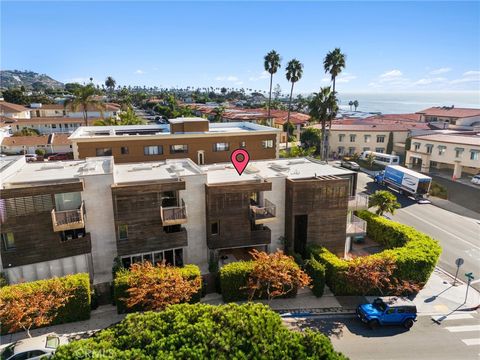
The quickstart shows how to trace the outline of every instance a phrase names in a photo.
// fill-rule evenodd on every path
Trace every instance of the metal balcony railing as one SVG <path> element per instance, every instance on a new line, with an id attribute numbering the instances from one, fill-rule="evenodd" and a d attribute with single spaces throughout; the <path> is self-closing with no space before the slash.
<path id="1" fill-rule="evenodd" d="M 352 214 L 348 217 L 347 223 L 347 227 L 346 232 L 348 236 L 355 235 L 365 235 L 367 230 L 367 225 L 366 221 Z"/>
<path id="2" fill-rule="evenodd" d="M 353 211 L 358 210 L 364 210 L 368 209 L 369 197 L 367 194 L 359 193 L 354 196 L 350 196 L 349 198 L 348 205 L 348 209 Z"/>
<path id="3" fill-rule="evenodd" d="M 255 224 L 262 224 L 271 220 L 275 219 L 276 215 L 276 207 L 273 203 L 266 199 L 265 198 L 263 206 L 255 205 L 250 205 L 250 207 L 251 213 L 255 222 Z"/>
<path id="4" fill-rule="evenodd" d="M 80 229 L 85 227 L 84 216 L 84 203 L 83 200 L 79 208 L 74 210 L 57 211 L 54 209 L 52 209 L 51 213 L 53 228 L 54 231 L 57 232 L 76 229 Z"/>
<path id="5" fill-rule="evenodd" d="M 181 201 L 181 206 L 167 207 L 160 207 L 160 212 L 162 224 L 164 226 L 183 224 L 187 222 L 187 211 L 186 206 L 183 199 Z"/>

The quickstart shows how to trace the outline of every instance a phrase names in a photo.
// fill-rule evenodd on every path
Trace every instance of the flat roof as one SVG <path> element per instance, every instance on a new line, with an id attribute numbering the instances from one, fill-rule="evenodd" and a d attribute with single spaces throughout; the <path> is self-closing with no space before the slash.
<path id="1" fill-rule="evenodd" d="M 292 158 L 288 159 L 278 159 L 255 161 L 251 161 L 240 177 L 232 164 L 228 163 L 206 165 L 201 167 L 207 174 L 207 178 L 208 184 L 214 184 L 245 181 L 256 181 L 264 179 L 269 179 L 277 177 L 282 177 L 294 180 L 314 178 L 316 176 L 348 175 L 354 173 L 353 171 L 335 167 L 327 164 L 323 164 L 316 160 L 309 158 Z"/>
<path id="2" fill-rule="evenodd" d="M 113 157 L 97 157 L 95 158 L 87 158 L 83 160 L 58 161 L 54 162 L 34 162 L 25 164 L 15 173 L 3 180 L 5 188 L 15 187 L 39 183 L 53 183 L 57 181 L 61 181 L 77 179 L 81 177 L 92 175 L 100 175 L 112 173 Z"/>
<path id="3" fill-rule="evenodd" d="M 480 146 L 480 133 L 476 134 L 470 134 L 470 135 L 458 133 L 459 134 L 435 134 L 415 136 L 412 139 L 412 141 L 417 140 L 424 140 L 438 142 L 450 143 L 462 145 L 467 145 Z"/>
<path id="4" fill-rule="evenodd" d="M 144 139 L 147 136 L 160 138 L 169 136 L 176 137 L 186 137 L 194 134 L 209 135 L 216 135 L 221 133 L 228 134 L 267 133 L 278 133 L 282 130 L 253 123 L 243 122 L 227 122 L 225 123 L 209 123 L 209 131 L 188 132 L 176 133 L 170 133 L 170 124 L 148 125 L 107 126 L 96 126 L 80 127 L 74 131 L 70 137 L 71 140 L 92 139 L 104 139 L 121 138 L 125 139 L 126 135 L 130 138 L 140 138 Z M 178 119 L 171 119 L 170 122 L 180 120 Z"/>
<path id="5" fill-rule="evenodd" d="M 180 177 L 196 175 L 202 174 L 202 170 L 190 159 L 168 159 L 164 161 L 140 163 L 120 164 L 116 164 L 114 168 L 114 182 L 117 184 L 137 182 L 143 182 L 163 180 L 178 180 Z"/>

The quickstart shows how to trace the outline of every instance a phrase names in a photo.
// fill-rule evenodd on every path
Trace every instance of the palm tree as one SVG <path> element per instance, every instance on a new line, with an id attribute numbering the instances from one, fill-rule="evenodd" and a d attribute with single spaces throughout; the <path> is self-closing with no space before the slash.
<path id="1" fill-rule="evenodd" d="M 335 48 L 334 50 L 329 52 L 326 56 L 324 60 L 324 67 L 325 73 L 329 73 L 331 77 L 333 83 L 333 87 L 332 91 L 335 95 L 336 91 L 335 87 L 336 83 L 336 77 L 341 73 L 345 66 L 346 55 L 341 52 L 340 48 Z M 329 123 L 329 136 L 332 123 L 331 125 L 332 118 Z M 327 146 L 327 154 L 328 152 L 328 143 Z"/>
<path id="2" fill-rule="evenodd" d="M 369 206 L 373 207 L 377 206 L 376 214 L 382 216 L 386 212 L 387 212 L 393 215 L 396 209 L 400 208 L 402 206 L 398 202 L 396 196 L 390 192 L 385 190 L 377 191 L 369 197 Z"/>
<path id="3" fill-rule="evenodd" d="M 103 114 L 103 112 L 106 108 L 104 103 L 97 99 L 98 92 L 94 85 L 91 83 L 86 85 L 77 87 L 73 92 L 74 98 L 66 100 L 64 104 L 65 108 L 70 107 L 68 108 L 75 112 L 81 108 L 83 113 L 83 117 L 85 122 L 85 126 L 88 126 L 88 108 L 94 108 L 98 110 Z"/>
<path id="4" fill-rule="evenodd" d="M 286 79 L 292 83 L 291 88 L 289 102 L 287 117 L 287 130 L 290 126 L 290 116 L 292 99 L 294 86 L 295 83 L 300 80 L 303 74 L 303 64 L 296 59 L 293 59 L 288 62 L 286 69 Z M 289 141 L 287 133 L 287 138 L 286 149 L 288 152 L 288 143 Z"/>
<path id="5" fill-rule="evenodd" d="M 321 133 L 320 155 L 322 160 L 325 160 L 326 156 L 325 152 L 326 134 L 326 122 L 332 120 L 336 116 L 338 109 L 337 100 L 335 95 L 330 87 L 325 87 L 320 89 L 319 93 L 314 93 L 311 100 L 309 104 L 310 111 L 309 114 L 314 121 L 320 122 L 322 126 Z"/>
<path id="6" fill-rule="evenodd" d="M 350 100 L 348 104 L 350 107 L 350 111 L 352 111 L 352 107 L 354 104 L 354 102 Z"/>
<path id="7" fill-rule="evenodd" d="M 353 101 L 353 106 L 355 107 L 355 111 L 357 111 L 357 109 L 359 105 L 359 104 L 358 100 L 354 100 L 356 101 Z"/>
<path id="8" fill-rule="evenodd" d="M 146 124 L 141 118 L 137 116 L 133 110 L 130 106 L 126 111 L 122 112 L 119 116 L 119 119 L 112 118 L 97 120 L 92 124 L 95 126 L 119 125 L 141 125 Z"/>
<path id="9" fill-rule="evenodd" d="M 109 90 L 112 93 L 115 88 L 116 82 L 117 81 L 112 78 L 114 77 L 108 76 L 105 81 L 105 85 Z"/>
<path id="10" fill-rule="evenodd" d="M 215 114 L 214 119 L 215 122 L 221 122 L 224 114 L 225 112 L 225 107 L 223 106 L 218 106 L 213 109 L 213 113 Z"/>
<path id="11" fill-rule="evenodd" d="M 270 110 L 271 104 L 272 86 L 273 76 L 278 70 L 281 66 L 281 59 L 279 54 L 274 50 L 271 50 L 264 58 L 264 70 L 270 73 L 270 85 L 268 105 L 268 118 L 270 122 L 271 113 Z"/>

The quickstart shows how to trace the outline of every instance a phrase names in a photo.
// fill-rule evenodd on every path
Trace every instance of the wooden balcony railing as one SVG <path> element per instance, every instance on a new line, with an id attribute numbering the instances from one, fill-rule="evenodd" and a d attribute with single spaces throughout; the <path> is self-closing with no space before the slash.
<path id="1" fill-rule="evenodd" d="M 51 213 L 53 228 L 54 231 L 57 232 L 76 229 L 80 229 L 85 227 L 84 216 L 84 203 L 82 202 L 79 209 L 62 211 L 57 211 L 54 209 L 52 209 Z"/>
<path id="2" fill-rule="evenodd" d="M 265 223 L 269 221 L 274 220 L 276 216 L 276 207 L 273 203 L 266 199 L 265 198 L 263 206 L 253 205 L 250 206 L 251 213 L 255 222 L 256 225 Z"/>
<path id="3" fill-rule="evenodd" d="M 169 226 L 174 225 L 183 224 L 187 222 L 187 210 L 183 198 L 181 201 L 182 205 L 173 207 L 160 207 L 160 212 L 162 224 L 164 226 Z"/>

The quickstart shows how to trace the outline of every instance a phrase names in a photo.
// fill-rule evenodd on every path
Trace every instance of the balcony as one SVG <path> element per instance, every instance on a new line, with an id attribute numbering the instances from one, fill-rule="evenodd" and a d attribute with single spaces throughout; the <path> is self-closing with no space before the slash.
<path id="1" fill-rule="evenodd" d="M 346 232 L 347 236 L 364 235 L 366 234 L 367 229 L 367 225 L 366 221 L 352 214 L 347 221 L 347 227 Z"/>
<path id="2" fill-rule="evenodd" d="M 274 220 L 276 216 L 276 206 L 265 198 L 263 206 L 254 205 L 250 205 L 250 210 L 255 223 L 255 225 L 263 224 L 268 222 Z"/>
<path id="3" fill-rule="evenodd" d="M 59 232 L 69 230 L 80 229 L 85 228 L 84 215 L 84 203 L 82 202 L 79 208 L 74 210 L 58 211 L 52 208 L 51 215 L 53 227 L 54 232 Z"/>
<path id="4" fill-rule="evenodd" d="M 348 210 L 352 211 L 363 210 L 369 209 L 368 208 L 369 198 L 370 197 L 366 194 L 359 193 L 354 196 L 350 196 L 349 198 L 348 205 Z"/>
<path id="5" fill-rule="evenodd" d="M 160 207 L 160 212 L 162 224 L 163 226 L 167 226 L 183 224 L 187 223 L 187 213 L 185 204 L 182 198 L 182 206 L 166 207 Z"/>

